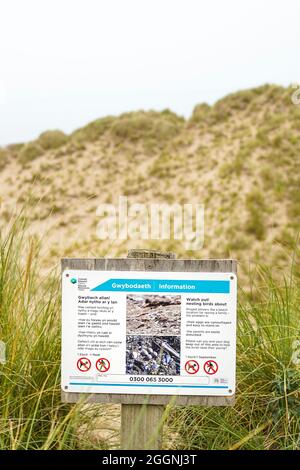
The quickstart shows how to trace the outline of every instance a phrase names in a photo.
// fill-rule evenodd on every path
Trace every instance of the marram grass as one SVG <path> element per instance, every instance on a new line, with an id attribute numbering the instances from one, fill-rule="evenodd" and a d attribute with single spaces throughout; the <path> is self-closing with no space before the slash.
<path id="1" fill-rule="evenodd" d="M 39 244 L 36 239 L 27 237 L 24 219 L 20 215 L 0 237 L 0 339 L 6 343 L 6 363 L 0 365 L 0 449 L 49 449 L 108 448 L 112 444 L 99 439 L 90 440 L 85 430 L 94 428 L 105 407 L 100 405 L 87 406 L 82 403 L 75 405 L 62 404 L 60 398 L 60 289 L 58 272 L 42 276 L 39 265 Z M 237 358 L 237 384 L 236 404 L 233 408 L 167 407 L 165 415 L 166 425 L 166 445 L 181 449 L 300 449 L 300 366 L 296 364 L 300 356 L 295 349 L 295 341 L 300 339 L 300 294 L 299 281 L 292 274 L 281 282 L 275 281 L 267 270 L 261 270 L 261 282 L 252 299 L 240 292 L 238 319 Z"/>
<path id="2" fill-rule="evenodd" d="M 25 238 L 24 220 L 20 217 L 12 225 L 5 235 L 1 233 L 0 260 L 0 339 L 6 343 L 6 363 L 0 365 L 0 449 L 33 449 L 70 448 L 74 447 L 74 426 L 79 409 L 60 403 L 60 344 L 59 289 L 57 277 L 40 278 L 36 264 L 38 257 L 38 245 L 34 239 L 30 240 Z"/>

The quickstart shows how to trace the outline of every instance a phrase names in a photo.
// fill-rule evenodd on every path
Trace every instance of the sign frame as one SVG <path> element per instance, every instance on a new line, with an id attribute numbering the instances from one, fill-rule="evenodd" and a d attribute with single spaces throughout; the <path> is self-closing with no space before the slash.
<path id="1" fill-rule="evenodd" d="M 118 258 L 110 259 L 106 258 L 84 259 L 61 259 L 62 275 L 65 270 L 124 271 L 147 271 L 168 272 L 172 271 L 183 272 L 216 272 L 237 273 L 237 261 L 232 259 L 209 260 L 187 259 L 183 260 L 179 259 L 142 258 L 127 258 Z M 180 405 L 221 406 L 234 406 L 235 400 L 235 395 L 225 396 L 210 396 L 180 395 L 176 396 L 170 395 L 125 394 L 127 393 L 118 394 L 86 393 L 61 391 L 62 401 L 66 403 L 75 403 L 83 400 L 87 403 L 107 403 L 130 404 L 167 405 L 167 404 Z"/>

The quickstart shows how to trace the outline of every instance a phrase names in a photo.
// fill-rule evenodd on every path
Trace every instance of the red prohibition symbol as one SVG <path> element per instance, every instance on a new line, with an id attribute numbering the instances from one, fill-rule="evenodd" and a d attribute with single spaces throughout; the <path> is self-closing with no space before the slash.
<path id="1" fill-rule="evenodd" d="M 84 357 L 82 357 L 78 359 L 77 363 L 77 367 L 79 371 L 83 372 L 87 372 L 91 367 L 91 362 L 88 358 Z"/>
<path id="2" fill-rule="evenodd" d="M 110 363 L 108 359 L 104 358 L 99 358 L 96 362 L 96 367 L 99 372 L 106 372 L 108 371 L 110 367 Z"/>
<path id="3" fill-rule="evenodd" d="M 185 365 L 185 369 L 188 374 L 194 374 L 198 372 L 199 370 L 199 365 L 197 361 L 193 360 L 188 360 Z"/>
<path id="4" fill-rule="evenodd" d="M 206 361 L 204 365 L 204 369 L 205 373 L 211 375 L 215 374 L 218 370 L 218 365 L 215 361 L 211 360 L 207 361 Z"/>

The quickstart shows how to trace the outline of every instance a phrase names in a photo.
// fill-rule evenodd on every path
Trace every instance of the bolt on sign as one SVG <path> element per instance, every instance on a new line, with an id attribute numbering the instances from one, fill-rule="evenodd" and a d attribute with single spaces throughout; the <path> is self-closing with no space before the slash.
<path id="1" fill-rule="evenodd" d="M 126 259 L 110 260 L 90 260 L 80 268 L 74 268 L 74 260 L 64 260 L 62 275 L 62 388 L 65 392 L 101 394 L 202 396 L 221 397 L 235 395 L 236 328 L 237 278 L 234 271 L 217 272 L 216 264 L 203 265 L 213 269 L 204 271 L 200 260 L 148 260 L 141 265 L 138 260 Z"/>

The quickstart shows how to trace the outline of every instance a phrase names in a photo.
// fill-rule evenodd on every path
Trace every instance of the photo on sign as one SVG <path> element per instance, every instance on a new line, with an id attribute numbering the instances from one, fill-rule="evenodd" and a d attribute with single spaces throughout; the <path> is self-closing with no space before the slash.
<path id="1" fill-rule="evenodd" d="M 164 335 L 180 335 L 181 313 L 181 295 L 135 295 L 129 294 L 126 299 L 127 311 L 127 334 Z"/>
<path id="2" fill-rule="evenodd" d="M 133 375 L 180 375 L 180 336 L 155 336 L 129 335 L 126 339 L 126 373 Z"/>

